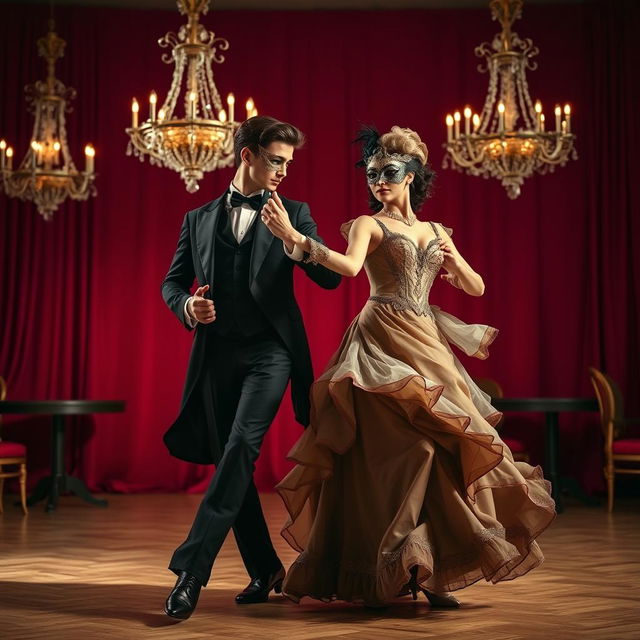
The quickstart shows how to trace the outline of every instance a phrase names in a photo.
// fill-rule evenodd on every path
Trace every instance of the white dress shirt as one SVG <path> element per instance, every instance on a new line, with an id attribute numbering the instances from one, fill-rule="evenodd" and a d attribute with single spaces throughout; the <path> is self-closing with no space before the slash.
<path id="1" fill-rule="evenodd" d="M 226 198 L 225 206 L 230 219 L 232 232 L 238 243 L 242 242 L 243 239 L 258 215 L 258 211 L 252 209 L 248 203 L 243 203 L 239 206 L 232 208 L 230 203 L 231 199 L 231 193 L 240 191 L 231 183 Z M 195 327 L 198 322 L 194 316 L 192 310 L 192 302 L 195 296 L 191 296 L 185 301 L 184 312 L 185 322 L 191 327 Z M 304 257 L 304 253 L 302 249 L 296 245 L 290 253 L 283 241 L 283 249 L 286 255 L 291 259 L 295 261 L 300 261 Z M 258 190 L 248 195 L 247 197 L 264 194 L 264 190 Z"/>

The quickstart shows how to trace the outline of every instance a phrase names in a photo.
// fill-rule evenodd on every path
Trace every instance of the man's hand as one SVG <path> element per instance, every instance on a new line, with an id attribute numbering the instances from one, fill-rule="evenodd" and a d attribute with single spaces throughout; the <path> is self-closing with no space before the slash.
<path id="1" fill-rule="evenodd" d="M 274 192 L 262 209 L 261 218 L 272 234 L 285 242 L 289 251 L 291 251 L 294 244 L 301 239 L 301 234 L 292 226 L 287 212 L 281 200 L 276 192 Z"/>
<path id="2" fill-rule="evenodd" d="M 216 316 L 214 304 L 212 300 L 203 298 L 205 293 L 209 290 L 209 285 L 205 285 L 201 287 L 198 287 L 189 303 L 188 308 L 189 313 L 193 317 L 200 323 L 205 324 L 210 324 L 215 320 Z"/>

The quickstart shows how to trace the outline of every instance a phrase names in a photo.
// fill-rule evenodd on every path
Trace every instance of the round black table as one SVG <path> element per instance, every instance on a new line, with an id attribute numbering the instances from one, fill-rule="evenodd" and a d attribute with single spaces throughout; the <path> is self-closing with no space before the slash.
<path id="1" fill-rule="evenodd" d="M 32 495 L 28 498 L 27 503 L 31 505 L 48 496 L 46 511 L 51 512 L 57 508 L 59 495 L 65 491 L 69 491 L 77 495 L 86 501 L 99 506 L 107 506 L 107 500 L 94 497 L 80 478 L 66 474 L 64 457 L 65 415 L 85 415 L 97 413 L 123 412 L 126 404 L 122 401 L 78 400 L 50 400 L 32 401 L 0 401 L 0 414 L 44 414 L 52 416 L 51 446 L 51 475 L 39 481 Z"/>
<path id="2" fill-rule="evenodd" d="M 557 512 L 563 512 L 561 493 L 565 490 L 586 503 L 593 504 L 599 502 L 586 495 L 575 478 L 560 476 L 558 465 L 559 439 L 559 414 L 566 412 L 593 412 L 599 410 L 598 404 L 595 398 L 493 398 L 492 405 L 500 411 L 527 412 L 540 412 L 545 414 L 545 472 L 552 485 L 552 496 L 556 502 Z"/>

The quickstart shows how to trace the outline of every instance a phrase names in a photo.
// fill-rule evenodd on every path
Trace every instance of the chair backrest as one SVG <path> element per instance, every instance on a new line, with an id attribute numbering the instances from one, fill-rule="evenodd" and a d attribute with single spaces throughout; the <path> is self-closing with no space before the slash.
<path id="1" fill-rule="evenodd" d="M 496 380 L 489 378 L 474 378 L 474 381 L 478 387 L 492 398 L 503 398 L 504 396 L 503 390 L 500 384 Z"/>
<path id="2" fill-rule="evenodd" d="M 589 367 L 590 378 L 595 391 L 596 397 L 599 405 L 602 427 L 606 435 L 609 423 L 614 425 L 613 435 L 615 439 L 621 430 L 622 419 L 623 415 L 623 401 L 621 392 L 615 381 L 606 374 L 594 367 Z"/>

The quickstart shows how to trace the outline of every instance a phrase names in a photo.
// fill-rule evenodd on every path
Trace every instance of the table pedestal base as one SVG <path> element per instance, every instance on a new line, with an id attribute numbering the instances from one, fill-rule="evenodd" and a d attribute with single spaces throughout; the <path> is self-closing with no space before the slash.
<path id="1" fill-rule="evenodd" d="M 65 492 L 71 492 L 89 503 L 104 507 L 108 505 L 107 500 L 95 497 L 91 494 L 83 481 L 75 476 L 65 474 L 64 457 L 64 437 L 65 427 L 63 415 L 53 415 L 53 420 L 51 436 L 51 475 L 40 480 L 31 496 L 27 499 L 27 504 L 32 505 L 48 496 L 45 511 L 52 512 L 57 508 L 59 496 Z"/>
<path id="2" fill-rule="evenodd" d="M 65 475 L 56 479 L 52 476 L 45 477 L 40 479 L 33 492 L 26 502 L 30 506 L 45 498 L 48 498 L 45 508 L 46 512 L 53 512 L 57 507 L 58 499 L 61 494 L 68 491 L 78 496 L 87 502 L 102 507 L 108 507 L 108 502 L 106 499 L 98 498 L 92 495 L 83 481 L 75 476 Z"/>

